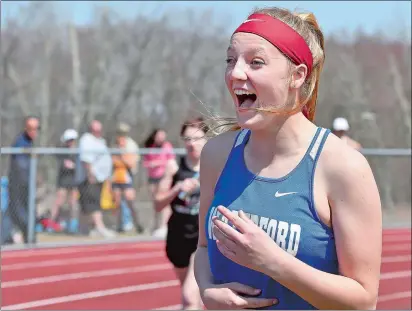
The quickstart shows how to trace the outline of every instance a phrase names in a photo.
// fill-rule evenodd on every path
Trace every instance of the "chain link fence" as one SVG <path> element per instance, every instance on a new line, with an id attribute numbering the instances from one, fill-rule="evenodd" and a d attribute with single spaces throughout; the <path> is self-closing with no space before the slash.
<path id="1" fill-rule="evenodd" d="M 28 244 L 37 243 L 70 240 L 82 238 L 115 238 L 119 236 L 140 234 L 151 230 L 153 219 L 153 211 L 150 193 L 148 186 L 146 170 L 143 165 L 143 161 L 139 160 L 137 169 L 133 171 L 112 168 L 114 157 L 126 152 L 119 149 L 109 149 L 109 165 L 112 171 L 108 177 L 103 180 L 87 180 L 79 181 L 79 172 L 78 168 L 80 164 L 78 149 L 54 148 L 34 148 L 25 150 L 20 148 L 2 148 L 1 160 L 2 228 L 2 245 L 15 242 L 17 233 L 21 233 L 23 241 Z M 24 168 L 24 174 L 16 174 L 16 163 L 23 157 L 31 164 Z M 140 156 L 150 153 L 162 152 L 158 149 L 146 149 L 142 148 L 138 151 Z M 184 155 L 184 149 L 173 149 L 176 155 Z"/>
<path id="2" fill-rule="evenodd" d="M 28 150 L 13 148 L 1 148 L 1 186 L 2 244 L 18 243 L 19 237 L 27 244 L 51 242 L 79 241 L 83 239 L 104 238 L 116 238 L 148 233 L 153 223 L 153 210 L 146 171 L 140 159 L 137 171 L 117 170 L 112 172 L 109 179 L 99 181 L 95 180 L 77 181 L 76 168 L 79 163 L 77 149 L 52 148 L 35 148 Z M 363 152 L 369 160 L 379 187 L 384 213 L 384 225 L 389 226 L 410 226 L 411 202 L 411 149 L 364 149 Z M 25 168 L 25 174 L 16 174 L 13 164 L 24 157 L 30 165 Z M 139 150 L 139 156 L 160 150 L 143 148 Z M 116 155 L 123 153 L 120 149 L 109 149 L 111 159 Z M 185 149 L 174 149 L 174 154 L 183 155 Z"/>

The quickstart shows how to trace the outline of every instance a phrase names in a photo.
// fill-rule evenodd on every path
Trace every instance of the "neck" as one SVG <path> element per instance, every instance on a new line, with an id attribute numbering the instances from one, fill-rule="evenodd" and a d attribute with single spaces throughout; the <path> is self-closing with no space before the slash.
<path id="1" fill-rule="evenodd" d="M 196 171 L 200 170 L 199 169 L 200 164 L 200 160 L 199 158 L 195 158 L 191 156 L 188 154 L 186 157 L 186 164 L 192 169 Z"/>
<path id="2" fill-rule="evenodd" d="M 314 133 L 315 125 L 306 118 L 302 113 L 298 113 L 276 124 L 274 124 L 268 129 L 252 131 L 248 146 L 248 153 L 255 158 L 265 162 L 272 161 L 275 156 L 280 156 L 294 154 L 303 148 L 307 148 L 309 143 L 313 137 Z"/>
<path id="3" fill-rule="evenodd" d="M 32 137 L 26 132 L 28 131 L 24 131 L 23 135 L 31 142 L 33 141 Z"/>

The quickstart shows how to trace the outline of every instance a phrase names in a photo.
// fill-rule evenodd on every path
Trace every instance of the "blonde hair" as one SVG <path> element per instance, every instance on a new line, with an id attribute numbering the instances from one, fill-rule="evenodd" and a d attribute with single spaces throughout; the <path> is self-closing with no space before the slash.
<path id="1" fill-rule="evenodd" d="M 292 12 L 286 9 L 274 7 L 269 8 L 257 9 L 252 13 L 266 14 L 283 22 L 300 34 L 308 45 L 313 57 L 313 66 L 312 71 L 305 81 L 303 85 L 300 89 L 300 98 L 302 99 L 298 106 L 289 113 L 291 114 L 303 109 L 305 110 L 305 114 L 309 120 L 313 122 L 315 117 L 317 99 L 319 88 L 319 79 L 322 71 L 325 58 L 324 47 L 324 36 L 313 13 L 296 12 Z M 240 128 L 236 121 L 236 118 L 225 118 L 213 117 L 214 122 L 218 124 L 211 129 L 216 133 L 218 128 L 224 128 L 230 130 L 238 130 Z M 269 108 L 256 108 L 256 110 L 271 112 L 279 112 Z M 290 67 L 293 68 L 294 64 L 288 59 Z"/>

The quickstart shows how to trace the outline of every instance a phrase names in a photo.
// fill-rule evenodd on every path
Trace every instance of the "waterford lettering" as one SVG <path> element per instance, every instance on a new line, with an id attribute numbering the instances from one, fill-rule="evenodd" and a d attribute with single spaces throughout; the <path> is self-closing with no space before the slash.
<path id="1" fill-rule="evenodd" d="M 279 246 L 290 254 L 296 256 L 298 251 L 301 233 L 301 228 L 299 224 L 290 223 L 253 214 L 245 213 L 249 219 L 250 219 L 273 239 Z M 212 218 L 216 216 L 223 222 L 228 223 L 227 218 L 222 215 L 217 209 L 216 207 L 212 207 L 208 221 L 208 235 L 209 239 L 216 240 L 212 230 L 213 226 Z M 238 213 L 238 211 L 233 210 L 234 213 Z"/>

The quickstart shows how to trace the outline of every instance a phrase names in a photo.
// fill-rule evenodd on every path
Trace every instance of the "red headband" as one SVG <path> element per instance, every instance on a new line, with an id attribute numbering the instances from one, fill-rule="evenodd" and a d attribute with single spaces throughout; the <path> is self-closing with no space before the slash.
<path id="1" fill-rule="evenodd" d="M 286 24 L 277 19 L 265 14 L 253 14 L 236 29 L 234 33 L 242 32 L 255 34 L 265 39 L 271 43 L 289 58 L 295 65 L 306 64 L 308 71 L 307 77 L 309 77 L 312 70 L 313 60 L 311 52 L 305 40 L 294 30 Z"/>

